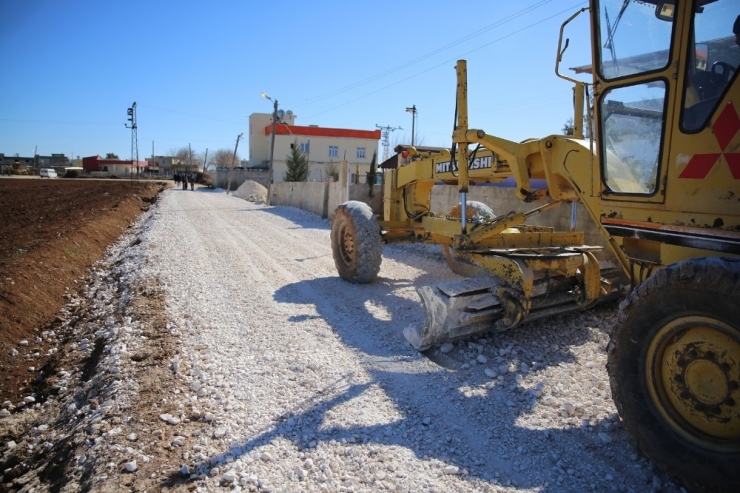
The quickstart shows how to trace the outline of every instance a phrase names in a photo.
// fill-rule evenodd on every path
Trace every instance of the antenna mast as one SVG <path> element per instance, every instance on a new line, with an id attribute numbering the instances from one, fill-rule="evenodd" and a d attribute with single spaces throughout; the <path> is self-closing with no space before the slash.
<path id="1" fill-rule="evenodd" d="M 389 139 L 390 133 L 396 130 L 404 130 L 400 127 L 395 127 L 387 126 L 383 127 L 377 124 L 376 123 L 376 128 L 381 129 L 381 137 L 382 145 L 384 149 L 383 154 L 383 162 L 389 158 L 389 150 L 390 144 Z"/>
<path id="2" fill-rule="evenodd" d="M 136 118 L 136 102 L 134 102 L 131 107 L 127 109 L 128 120 L 132 125 L 125 124 L 126 128 L 132 128 L 131 147 L 132 178 L 133 178 L 134 166 L 136 166 L 137 180 L 139 176 L 138 153 L 137 121 Z"/>

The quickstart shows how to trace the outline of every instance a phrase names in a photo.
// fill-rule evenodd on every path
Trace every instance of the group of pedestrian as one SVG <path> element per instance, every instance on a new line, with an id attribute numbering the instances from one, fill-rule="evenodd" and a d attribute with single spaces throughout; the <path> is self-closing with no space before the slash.
<path id="1" fill-rule="evenodd" d="M 190 185 L 190 189 L 194 191 L 194 187 L 196 178 L 195 174 L 191 173 L 175 173 L 173 177 L 175 182 L 176 186 L 182 185 L 183 190 L 188 190 L 188 184 Z"/>

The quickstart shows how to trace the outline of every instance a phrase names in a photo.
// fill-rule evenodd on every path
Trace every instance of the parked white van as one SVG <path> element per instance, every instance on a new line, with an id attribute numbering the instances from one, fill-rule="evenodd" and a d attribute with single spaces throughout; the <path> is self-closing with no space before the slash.
<path id="1" fill-rule="evenodd" d="M 58 178 L 58 176 L 55 170 L 53 169 L 48 169 L 42 168 L 39 173 L 41 178 Z"/>

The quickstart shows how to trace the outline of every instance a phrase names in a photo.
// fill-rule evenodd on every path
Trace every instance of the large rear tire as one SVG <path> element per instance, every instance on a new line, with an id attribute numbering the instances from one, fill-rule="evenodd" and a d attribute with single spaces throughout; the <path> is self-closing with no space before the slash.
<path id="1" fill-rule="evenodd" d="M 634 290 L 621 306 L 618 320 L 609 345 L 608 368 L 613 399 L 625 426 L 640 449 L 661 469 L 679 478 L 690 488 L 697 491 L 736 491 L 740 482 L 740 313 L 740 259 L 712 257 L 686 260 L 660 269 Z"/>
<path id="2" fill-rule="evenodd" d="M 382 241 L 379 226 L 371 209 L 367 204 L 357 201 L 348 201 L 338 207 L 335 211 L 332 219 L 331 234 L 331 241 L 333 256 L 337 270 L 341 278 L 347 281 L 355 283 L 368 283 L 373 281 L 379 272 L 382 258 Z"/>

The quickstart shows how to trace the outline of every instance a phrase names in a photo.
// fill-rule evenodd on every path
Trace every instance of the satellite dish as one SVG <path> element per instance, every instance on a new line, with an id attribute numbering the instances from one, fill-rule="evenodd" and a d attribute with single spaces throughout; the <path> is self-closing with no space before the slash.
<path id="1" fill-rule="evenodd" d="M 290 117 L 293 115 L 293 114 L 292 110 L 287 110 L 286 113 L 287 116 Z"/>
<path id="2" fill-rule="evenodd" d="M 282 120 L 283 119 L 285 115 L 285 110 L 284 112 L 281 108 L 277 113 L 278 118 Z"/>

